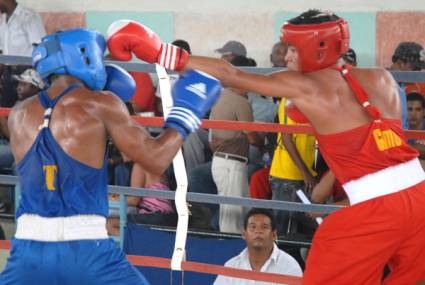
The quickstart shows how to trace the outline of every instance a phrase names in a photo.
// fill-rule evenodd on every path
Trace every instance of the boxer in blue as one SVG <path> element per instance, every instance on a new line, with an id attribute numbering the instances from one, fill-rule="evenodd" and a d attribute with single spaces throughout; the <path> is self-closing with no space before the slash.
<path id="1" fill-rule="evenodd" d="M 152 173 L 161 174 L 169 164 L 187 136 L 199 127 L 200 120 L 216 101 L 221 89 L 220 83 L 207 74 L 191 70 L 176 83 L 173 92 L 174 106 L 165 122 L 163 134 L 154 140 L 143 128 L 132 121 L 123 102 L 131 97 L 136 86 L 128 73 L 116 66 L 104 66 L 103 57 L 106 45 L 105 40 L 98 32 L 85 29 L 74 29 L 46 36 L 39 45 L 34 46 L 33 65 L 47 85 L 47 89 L 17 105 L 11 113 L 8 123 L 11 133 L 11 144 L 20 178 L 22 199 L 16 214 L 17 220 L 17 230 L 12 242 L 11 255 L 4 270 L 0 276 L 0 284 L 53 284 L 61 285 L 150 284 L 127 260 L 123 253 L 107 235 L 105 226 L 108 208 L 106 165 L 106 142 L 109 135 L 123 153 Z"/>

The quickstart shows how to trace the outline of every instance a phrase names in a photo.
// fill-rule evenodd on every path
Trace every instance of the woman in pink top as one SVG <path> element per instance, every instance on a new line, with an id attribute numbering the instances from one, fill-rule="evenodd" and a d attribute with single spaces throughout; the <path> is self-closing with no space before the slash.
<path id="1" fill-rule="evenodd" d="M 172 201 L 165 199 L 152 197 L 128 196 L 127 201 L 127 206 L 137 209 L 135 214 L 134 211 L 128 211 L 128 223 L 134 223 L 170 226 L 175 226 L 177 222 L 177 218 Z M 159 176 L 147 172 L 138 164 L 134 164 L 131 175 L 131 179 L 130 186 L 133 187 L 144 188 L 169 191 L 168 181 L 167 176 L 163 174 Z M 119 235 L 119 218 L 115 217 L 111 218 L 108 218 L 108 233 L 111 235 Z"/>

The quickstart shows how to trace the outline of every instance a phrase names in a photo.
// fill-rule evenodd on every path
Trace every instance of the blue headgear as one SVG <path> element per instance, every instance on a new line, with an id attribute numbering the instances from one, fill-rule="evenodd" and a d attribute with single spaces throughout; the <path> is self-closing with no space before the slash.
<path id="1" fill-rule="evenodd" d="M 102 90 L 106 83 L 106 73 L 103 58 L 106 47 L 106 42 L 103 36 L 99 32 L 81 28 L 57 32 L 44 37 L 41 43 L 33 46 L 32 58 L 33 66 L 48 85 L 48 76 L 53 74 L 62 75 L 70 75 L 80 79 L 92 90 Z"/>

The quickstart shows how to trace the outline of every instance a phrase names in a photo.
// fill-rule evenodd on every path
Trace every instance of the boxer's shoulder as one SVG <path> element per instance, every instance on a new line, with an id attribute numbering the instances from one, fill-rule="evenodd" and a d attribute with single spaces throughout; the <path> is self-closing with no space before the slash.
<path id="1" fill-rule="evenodd" d="M 391 73 L 387 70 L 383 68 L 378 67 L 374 67 L 372 68 L 352 68 L 350 71 L 351 74 L 356 77 L 363 78 L 367 79 L 367 81 L 376 80 L 385 80 L 391 77 Z"/>

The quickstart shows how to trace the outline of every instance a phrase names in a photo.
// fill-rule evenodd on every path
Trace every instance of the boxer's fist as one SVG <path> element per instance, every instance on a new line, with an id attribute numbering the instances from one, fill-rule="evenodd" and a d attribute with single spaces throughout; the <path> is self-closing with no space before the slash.
<path id="1" fill-rule="evenodd" d="M 220 82 L 213 77 L 205 73 L 199 71 L 189 70 L 174 84 L 172 92 L 173 102 L 173 106 L 165 122 L 165 128 L 174 128 L 181 134 L 184 139 L 191 133 L 198 129 L 202 119 L 211 108 L 217 100 L 221 92 L 222 87 Z"/>
<path id="2" fill-rule="evenodd" d="M 134 96 L 136 88 L 135 82 L 133 78 L 127 71 L 120 67 L 116 65 L 112 64 L 108 64 L 105 66 L 107 75 L 107 81 L 104 90 L 113 92 L 116 95 L 124 102 L 128 101 Z"/>
<path id="3" fill-rule="evenodd" d="M 173 45 L 162 43 L 159 37 L 151 30 L 138 22 L 130 20 L 119 20 L 112 23 L 109 27 L 107 33 L 107 40 L 108 48 L 113 58 L 126 61 L 131 60 L 133 54 L 138 58 L 149 63 L 157 63 L 166 68 L 172 70 L 181 70 L 186 63 L 189 53 L 183 49 Z"/>

